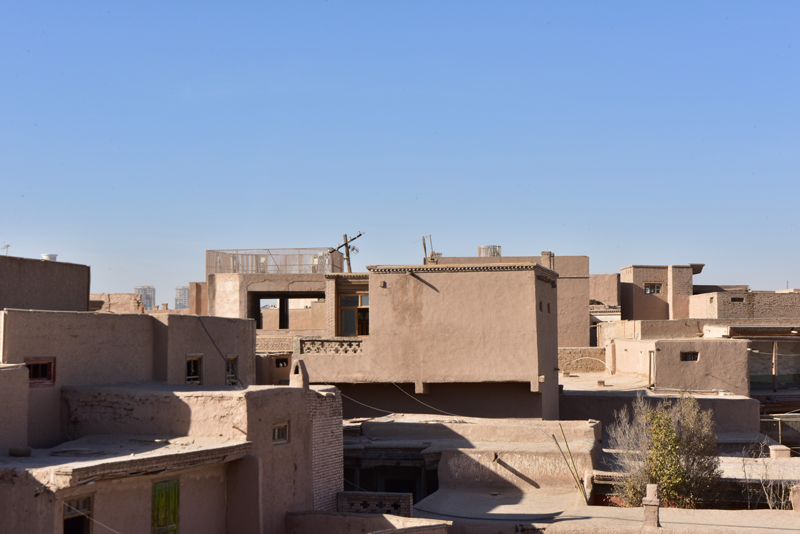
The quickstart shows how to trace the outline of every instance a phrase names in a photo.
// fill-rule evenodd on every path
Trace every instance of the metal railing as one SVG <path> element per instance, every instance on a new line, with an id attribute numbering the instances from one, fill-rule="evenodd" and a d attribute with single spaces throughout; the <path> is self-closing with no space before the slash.
<path id="1" fill-rule="evenodd" d="M 332 251 L 328 248 L 298 248 L 294 249 L 254 249 L 206 250 L 206 278 L 211 274 L 223 273 L 244 274 L 305 274 L 318 273 L 322 274 L 342 272 L 343 256 L 340 252 Z"/>

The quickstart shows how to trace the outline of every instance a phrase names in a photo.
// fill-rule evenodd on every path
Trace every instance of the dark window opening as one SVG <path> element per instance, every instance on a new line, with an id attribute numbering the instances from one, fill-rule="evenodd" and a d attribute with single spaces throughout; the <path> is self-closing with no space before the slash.
<path id="1" fill-rule="evenodd" d="M 193 385 L 202 385 L 202 356 L 188 356 L 186 363 L 186 384 Z"/>
<path id="2" fill-rule="evenodd" d="M 226 385 L 238 385 L 238 356 L 229 356 L 226 361 Z"/>
<path id="3" fill-rule="evenodd" d="M 731 298 L 731 302 L 734 302 L 739 303 L 744 302 L 744 298 Z"/>
<path id="4" fill-rule="evenodd" d="M 369 336 L 369 294 L 363 294 L 361 295 L 344 295 L 339 297 L 339 335 L 348 337 L 363 336 Z"/>
<path id="5" fill-rule="evenodd" d="M 549 302 L 547 305 L 547 313 L 549 314 L 551 313 L 550 304 Z"/>
<path id="6" fill-rule="evenodd" d="M 287 443 L 289 440 L 289 422 L 277 425 L 273 427 L 272 438 L 273 444 L 283 443 Z"/>
<path id="7" fill-rule="evenodd" d="M 318 302 L 324 302 L 325 292 L 247 292 L 247 317 L 256 320 L 256 329 L 277 330 L 284 330 L 291 329 L 290 318 L 291 310 L 309 308 L 309 299 Z"/>
<path id="8" fill-rule="evenodd" d="M 699 356 L 699 352 L 681 352 L 680 355 L 681 361 L 687 362 L 694 361 L 698 361 Z"/>
<path id="9" fill-rule="evenodd" d="M 287 367 L 288 365 L 288 358 L 276 358 L 275 362 L 275 366 L 276 368 L 280 368 Z"/>
<path id="10" fill-rule="evenodd" d="M 63 521 L 63 530 L 64 534 L 91 534 L 91 528 L 92 497 L 88 496 L 77 499 L 74 499 L 64 504 Z"/>
<path id="11" fill-rule="evenodd" d="M 26 365 L 29 371 L 29 383 L 30 387 L 34 387 L 54 384 L 55 380 L 55 376 L 54 359 L 26 359 Z"/>

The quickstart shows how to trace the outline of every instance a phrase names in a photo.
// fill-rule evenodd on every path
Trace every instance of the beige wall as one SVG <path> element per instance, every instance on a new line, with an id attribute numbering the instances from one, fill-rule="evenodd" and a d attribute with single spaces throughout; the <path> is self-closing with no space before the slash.
<path id="1" fill-rule="evenodd" d="M 90 270 L 89 266 L 69 263 L 4 256 L 0 256 L 0 310 L 5 308 L 71 311 L 87 311 L 89 302 Z"/>
<path id="2" fill-rule="evenodd" d="M 290 387 L 252 386 L 243 390 L 212 390 L 188 387 L 176 388 L 163 385 L 146 385 L 135 387 L 66 388 L 64 392 L 71 439 L 91 434 L 124 434 L 210 436 L 251 442 L 250 455 L 259 457 L 260 461 L 248 463 L 249 468 L 260 468 L 258 488 L 261 494 L 261 520 L 265 532 L 283 533 L 286 511 L 314 510 L 316 503 L 335 502 L 335 493 L 342 490 L 343 467 L 335 462 L 335 455 L 342 455 L 341 399 L 334 388 L 319 387 L 310 390 Z M 272 426 L 289 421 L 290 438 L 288 443 L 272 445 Z"/>
<path id="3" fill-rule="evenodd" d="M 620 306 L 620 273 L 612 273 L 610 274 L 604 274 L 590 275 L 589 280 L 590 288 L 588 297 L 592 300 L 596 300 L 610 306 Z"/>
<path id="4" fill-rule="evenodd" d="M 361 345 L 361 353 L 305 353 L 297 349 L 293 358 L 306 360 L 312 382 L 345 383 L 393 382 L 416 384 L 421 393 L 427 383 L 529 382 L 533 391 L 543 391 L 542 409 L 545 417 L 557 416 L 557 328 L 558 308 L 555 273 L 538 266 L 528 265 L 495 265 L 490 267 L 454 266 L 370 267 L 369 285 L 370 305 L 370 336 L 354 340 Z M 335 343 L 350 343 L 340 339 Z M 545 376 L 540 385 L 539 375 Z"/>
<path id="5" fill-rule="evenodd" d="M 28 399 L 29 395 L 28 372 L 27 367 L 20 365 L 10 365 L 0 364 L 0 407 L 0 430 L 0 455 L 4 454 L 12 447 L 26 447 L 28 443 Z"/>
<path id="6" fill-rule="evenodd" d="M 255 384 L 255 321 L 214 317 L 186 316 L 164 314 L 152 316 L 163 324 L 167 325 L 168 347 L 166 376 L 158 370 L 153 378 L 172 384 L 186 384 L 186 359 L 189 354 L 202 354 L 202 384 L 208 386 L 225 386 L 226 358 L 234 355 L 238 356 L 238 377 L 246 385 Z"/>
<path id="7" fill-rule="evenodd" d="M 191 314 L 204 316 L 209 315 L 208 308 L 208 286 L 207 282 L 189 282 L 189 289 L 190 292 L 189 297 L 190 301 L 189 308 Z"/>
<path id="8" fill-rule="evenodd" d="M 559 338 L 558 347 L 581 347 L 589 345 L 589 333 L 590 323 L 588 310 L 590 293 L 589 256 L 561 256 L 544 253 L 540 256 L 508 257 L 441 257 L 438 261 L 438 265 L 465 264 L 523 263 L 537 263 L 558 273 Z"/>
<path id="9" fill-rule="evenodd" d="M 129 315 L 89 313 L 7 310 L 0 313 L 4 334 L 0 339 L 0 363 L 23 363 L 30 358 L 55 358 L 55 380 L 53 384 L 31 387 L 29 393 L 28 426 L 29 442 L 32 447 L 50 447 L 64 440 L 60 417 L 61 388 L 67 386 L 85 386 L 105 384 L 129 384 L 160 380 L 175 384 L 185 384 L 185 363 L 187 354 L 203 354 L 203 384 L 221 386 L 225 384 L 225 363 L 219 354 L 239 354 L 239 377 L 246 385 L 255 383 L 255 333 L 253 321 L 207 317 L 139 314 Z"/>
<path id="10" fill-rule="evenodd" d="M 92 311 L 104 313 L 113 313 L 128 314 L 139 313 L 142 305 L 141 295 L 134 293 L 119 293 L 113 294 L 101 293 L 99 294 L 91 294 L 90 296 Z M 98 304 L 101 307 L 97 308 Z"/>
<path id="11" fill-rule="evenodd" d="M 308 308 L 289 309 L 289 330 L 319 330 L 323 336 L 326 325 L 326 302 L 312 302 Z M 263 330 L 276 331 L 280 332 L 279 327 L 279 310 L 276 308 L 270 308 L 261 310 Z"/>
<path id="12" fill-rule="evenodd" d="M 293 293 L 316 292 L 325 293 L 325 280 L 323 274 L 219 274 L 208 275 L 208 297 L 209 315 L 225 317 L 242 318 L 247 318 L 247 300 L 248 292 L 278 293 Z"/>
<path id="13" fill-rule="evenodd" d="M 692 317 L 709 318 L 746 319 L 777 318 L 800 318 L 800 293 L 788 292 L 754 291 L 737 290 L 696 295 L 692 297 Z M 741 298 L 740 302 L 732 300 Z"/>
<path id="14" fill-rule="evenodd" d="M 447 526 L 452 522 L 430 519 L 401 517 L 393 515 L 373 514 L 356 514 L 321 512 L 297 512 L 286 515 L 286 534 L 314 534 L 318 533 L 333 534 L 371 533 L 387 531 L 400 532 L 407 528 L 416 528 L 412 531 L 416 534 L 447 534 Z"/>
<path id="15" fill-rule="evenodd" d="M 571 372 L 575 373 L 590 372 L 606 372 L 608 369 L 605 363 L 606 348 L 602 347 L 594 347 L 570 348 L 560 347 L 558 350 L 558 367 L 561 372 Z"/>

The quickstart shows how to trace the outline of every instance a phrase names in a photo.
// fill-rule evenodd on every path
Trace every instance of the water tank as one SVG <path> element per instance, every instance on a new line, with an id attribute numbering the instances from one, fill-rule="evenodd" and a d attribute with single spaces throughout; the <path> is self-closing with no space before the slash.
<path id="1" fill-rule="evenodd" d="M 501 246 L 497 245 L 489 245 L 485 246 L 478 246 L 478 257 L 501 257 Z"/>
<path id="2" fill-rule="evenodd" d="M 57 261 L 56 259 L 58 255 L 59 254 L 41 254 L 43 260 L 52 261 Z"/>

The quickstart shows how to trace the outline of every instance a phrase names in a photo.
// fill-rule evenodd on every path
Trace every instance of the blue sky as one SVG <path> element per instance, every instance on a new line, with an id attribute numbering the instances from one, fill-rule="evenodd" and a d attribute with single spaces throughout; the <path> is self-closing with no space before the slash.
<path id="1" fill-rule="evenodd" d="M 92 291 L 130 292 L 135 285 L 156 285 L 159 301 L 172 303 L 174 287 L 203 279 L 205 249 L 337 246 L 343 233 L 363 232 L 354 266 L 420 262 L 422 235 L 432 234 L 436 250 L 448 255 L 474 255 L 479 244 L 500 244 L 505 255 L 536 255 L 544 249 L 562 255 L 589 255 L 592 273 L 614 272 L 629 264 L 707 263 L 696 283 L 746 283 L 757 289 L 800 288 L 797 199 L 800 165 L 800 4 L 793 2 L 355 2 L 124 3 L 84 2 L 8 2 L 0 21 L 0 245 L 11 244 L 10 255 L 30 257 L 59 252 L 61 260 L 92 265 Z"/>

